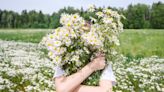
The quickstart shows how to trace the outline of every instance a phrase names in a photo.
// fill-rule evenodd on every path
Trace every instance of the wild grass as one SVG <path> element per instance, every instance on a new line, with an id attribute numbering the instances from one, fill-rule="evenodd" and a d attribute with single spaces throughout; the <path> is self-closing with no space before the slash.
<path id="1" fill-rule="evenodd" d="M 129 56 L 136 57 L 149 57 L 153 55 L 156 55 L 160 57 L 164 57 L 164 29 L 159 30 L 155 29 L 142 29 L 138 30 L 134 29 L 129 29 L 131 30 L 125 30 L 125 32 L 123 32 L 120 36 L 120 42 L 121 44 L 120 49 L 121 53 L 129 57 Z"/>
<path id="2" fill-rule="evenodd" d="M 149 57 L 155 55 L 159 56 L 160 57 L 164 57 L 164 29 L 159 29 L 161 30 L 155 29 L 138 29 L 140 30 L 132 29 L 126 29 L 125 32 L 121 33 L 120 37 L 120 42 L 121 44 L 119 48 L 120 52 L 121 53 L 126 56 L 129 57 L 137 57 L 135 58 L 142 57 Z M 43 36 L 44 36 L 52 30 L 53 29 L 0 29 L 0 39 L 2 40 L 6 40 L 10 41 L 10 40 L 26 42 L 39 43 L 41 40 Z"/>
<path id="3" fill-rule="evenodd" d="M 12 41 L 10 40 L 25 42 L 39 43 L 43 36 L 49 32 L 51 31 L 48 29 L 0 29 L 0 39 L 3 40 Z"/>

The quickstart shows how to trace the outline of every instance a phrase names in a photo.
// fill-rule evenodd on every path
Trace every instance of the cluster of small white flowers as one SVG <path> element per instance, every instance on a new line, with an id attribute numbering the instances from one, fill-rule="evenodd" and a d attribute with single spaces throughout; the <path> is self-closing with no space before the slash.
<path id="1" fill-rule="evenodd" d="M 94 12 L 96 8 L 96 6 L 92 4 L 90 4 L 88 8 L 89 13 L 90 12 Z"/>
<path id="2" fill-rule="evenodd" d="M 121 31 L 122 33 L 123 27 L 121 21 L 121 15 L 120 15 L 115 11 L 113 11 L 110 9 L 105 8 L 100 11 L 93 5 L 91 5 L 89 9 L 89 12 L 94 12 L 95 16 L 99 17 L 97 19 L 90 16 L 92 24 L 86 21 L 85 21 L 83 17 L 79 16 L 79 14 L 68 14 L 64 13 L 61 15 L 60 22 L 62 26 L 63 27 L 59 27 L 50 33 L 45 37 L 43 39 L 40 44 L 45 45 L 45 46 L 48 51 L 48 55 L 51 60 L 55 63 L 55 66 L 59 66 L 63 68 L 68 73 L 66 74 L 71 74 L 72 71 L 76 71 L 81 68 L 88 62 L 90 58 L 94 57 L 94 56 L 98 51 L 102 51 L 103 52 L 107 55 L 112 55 L 109 57 L 107 57 L 107 61 L 110 61 L 111 57 L 117 54 L 116 50 L 115 49 L 119 44 L 118 36 Z M 81 51 L 78 54 L 77 51 Z M 82 58 L 86 58 L 83 61 Z M 74 64 L 75 65 L 70 65 L 70 64 Z M 84 55 L 87 54 L 88 56 Z"/>
<path id="3" fill-rule="evenodd" d="M 117 53 L 115 49 L 114 51 L 114 47 L 118 46 L 119 44 L 118 36 L 119 34 L 123 29 L 123 27 L 121 21 L 121 15 L 120 15 L 115 11 L 113 11 L 110 9 L 105 8 L 101 11 L 96 11 L 96 7 L 93 5 L 91 5 L 89 9 L 89 12 L 95 12 L 95 14 L 100 18 L 96 19 L 90 16 L 92 22 L 93 20 L 95 23 L 90 25 L 90 27 L 87 31 L 86 25 L 86 21 L 78 14 L 65 14 L 65 13 L 61 15 L 60 22 L 62 25 L 63 26 L 56 29 L 51 33 L 44 37 L 42 42 L 41 43 L 45 45 L 49 52 L 49 57 L 53 60 L 56 65 L 62 65 L 66 63 L 67 63 L 64 58 L 68 61 L 69 57 L 65 57 L 69 55 L 64 55 L 66 54 L 74 52 L 79 49 L 83 50 L 82 48 L 84 47 L 94 49 L 99 51 L 102 50 L 105 52 L 107 51 L 113 55 L 114 55 Z M 105 44 L 109 44 L 112 46 L 107 46 L 105 48 Z M 73 55 L 76 55 L 69 58 L 75 57 L 79 57 L 75 54 Z M 76 59 L 75 61 L 80 61 Z M 70 49 L 70 48 L 74 48 L 75 49 Z M 83 47 L 80 46 L 82 45 Z"/>
<path id="4" fill-rule="evenodd" d="M 99 37 L 97 33 L 91 29 L 90 32 L 86 33 L 85 33 L 81 36 L 84 41 L 86 45 L 92 45 L 94 49 L 94 47 L 96 48 L 103 47 L 103 42 Z M 96 46 L 97 47 L 95 47 L 95 46 Z"/>
<path id="5" fill-rule="evenodd" d="M 69 14 L 71 15 L 63 13 L 61 16 L 60 21 L 61 24 L 66 27 L 72 27 L 72 28 L 77 30 L 81 28 L 85 23 L 85 21 L 81 16 L 80 18 L 79 14 Z"/>
<path id="6" fill-rule="evenodd" d="M 113 69 L 115 73 L 117 81 L 117 84 L 114 89 L 116 92 L 120 90 L 122 91 L 120 92 L 140 92 L 138 91 L 147 92 L 163 92 L 164 86 L 164 82 L 162 82 L 164 79 L 164 59 L 160 59 L 156 57 L 145 58 L 136 60 L 131 60 L 129 61 L 127 57 L 124 57 L 124 59 L 118 59 L 118 61 L 114 62 L 113 65 Z"/>
<path id="7" fill-rule="evenodd" d="M 99 35 L 99 38 L 103 44 L 103 51 L 107 52 L 109 57 L 105 57 L 107 58 L 107 61 L 114 61 L 112 60 L 110 59 L 114 57 L 116 56 L 116 58 L 118 54 L 116 49 L 114 48 L 120 45 L 120 43 L 118 37 L 121 32 L 123 32 L 123 24 L 121 22 L 121 18 L 124 18 L 123 15 L 118 14 L 118 12 L 107 8 L 103 8 L 102 11 L 98 10 L 97 11 L 95 7 L 94 10 L 95 8 L 94 12 L 97 16 L 99 18 L 95 18 L 91 17 L 91 21 L 94 21 L 93 28 L 96 30 L 100 30 L 95 32 Z"/>
<path id="8" fill-rule="evenodd" d="M 39 49 L 38 51 L 38 46 L 37 44 L 27 43 L 18 42 L 6 41 L 0 41 L 0 92 L 43 92 L 50 92 L 55 90 L 54 88 L 54 84 L 52 78 L 54 72 L 53 69 L 54 67 L 53 62 L 43 57 L 40 56 L 42 55 L 40 51 Z"/>

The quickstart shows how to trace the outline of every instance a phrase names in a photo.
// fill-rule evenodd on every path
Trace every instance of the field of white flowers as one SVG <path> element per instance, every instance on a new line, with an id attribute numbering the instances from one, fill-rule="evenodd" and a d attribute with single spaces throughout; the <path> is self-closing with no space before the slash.
<path id="1" fill-rule="evenodd" d="M 20 42 L 4 41 L 0 41 L 0 92 L 50 92 L 54 90 L 54 87 L 52 79 L 53 73 L 53 63 L 48 60 L 49 59 L 43 58 L 41 57 L 41 53 L 39 52 L 37 44 L 25 43 Z"/>
<path id="2" fill-rule="evenodd" d="M 113 63 L 113 69 L 115 73 L 117 82 L 117 84 L 114 88 L 114 90 L 120 90 L 120 92 L 164 92 L 164 59 L 159 59 L 159 58 L 155 56 L 153 57 L 140 59 L 136 60 L 134 59 L 130 59 L 126 57 L 124 57 L 121 59 L 119 59 Z"/>
<path id="3" fill-rule="evenodd" d="M 52 78 L 54 72 L 53 69 L 54 65 L 53 62 L 49 61 L 44 55 L 38 48 L 38 44 L 30 43 L 19 42 L 9 41 L 4 41 L 0 40 L 0 92 L 54 92 L 54 84 Z M 113 88 L 114 92 L 164 92 L 164 60 L 154 56 L 154 57 L 139 59 L 136 60 L 125 57 L 120 58 L 116 61 L 113 64 L 113 69 L 116 76 L 117 82 L 116 86 Z"/>

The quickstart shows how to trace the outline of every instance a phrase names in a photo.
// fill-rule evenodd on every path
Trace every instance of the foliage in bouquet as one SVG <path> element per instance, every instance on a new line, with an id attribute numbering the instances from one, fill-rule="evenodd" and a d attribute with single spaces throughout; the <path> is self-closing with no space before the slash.
<path id="1" fill-rule="evenodd" d="M 90 16 L 91 24 L 87 23 L 87 21 L 82 17 L 78 15 L 80 14 L 65 14 L 65 13 L 61 15 L 60 22 L 62 25 L 62 27 L 57 28 L 45 37 L 43 38 L 42 43 L 43 44 L 44 44 L 48 51 L 48 55 L 53 62 L 54 62 L 56 66 L 58 66 L 62 67 L 65 71 L 67 75 L 69 75 L 76 72 L 82 68 L 94 58 L 96 53 L 101 51 L 105 53 L 105 57 L 107 62 L 108 63 L 114 59 L 114 58 L 117 54 L 117 52 L 115 48 L 119 45 L 119 42 L 118 37 L 119 33 L 123 31 L 123 26 L 120 20 L 122 16 L 117 13 L 117 12 L 110 9 L 105 8 L 100 11 L 95 8 L 95 7 L 91 6 L 88 11 L 88 12 L 92 12 L 96 16 L 95 18 Z M 98 71 L 94 73 L 82 84 L 91 85 L 98 85 L 98 81 L 102 71 Z"/>

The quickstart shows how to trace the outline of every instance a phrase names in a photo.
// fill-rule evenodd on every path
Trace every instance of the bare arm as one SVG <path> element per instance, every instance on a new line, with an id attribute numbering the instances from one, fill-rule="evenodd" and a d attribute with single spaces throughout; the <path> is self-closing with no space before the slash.
<path id="1" fill-rule="evenodd" d="M 95 71 L 98 70 L 103 69 L 105 66 L 105 58 L 101 56 L 102 57 L 99 57 L 95 59 L 84 67 L 79 71 L 78 72 L 66 77 L 64 76 L 55 78 L 55 80 L 56 88 L 57 92 L 72 92 L 78 87 L 79 87 L 82 82 L 91 74 Z"/>
<path id="2" fill-rule="evenodd" d="M 108 80 L 102 80 L 101 79 L 100 84 L 99 86 L 92 86 L 80 85 L 80 86 L 76 88 L 74 92 L 112 92 L 112 82 Z"/>

